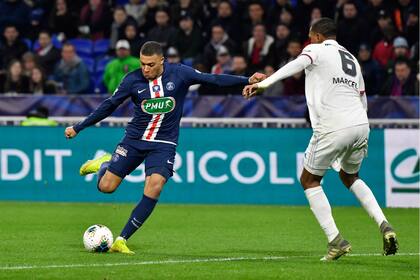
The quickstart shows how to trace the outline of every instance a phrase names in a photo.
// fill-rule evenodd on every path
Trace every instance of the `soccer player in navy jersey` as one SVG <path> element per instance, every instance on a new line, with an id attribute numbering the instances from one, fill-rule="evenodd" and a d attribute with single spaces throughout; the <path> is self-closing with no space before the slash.
<path id="1" fill-rule="evenodd" d="M 111 193 L 115 191 L 125 177 L 133 171 L 144 161 L 146 174 L 144 192 L 142 199 L 134 209 L 126 225 L 112 246 L 110 251 L 130 254 L 134 253 L 126 245 L 127 240 L 146 220 L 152 212 L 157 202 L 164 185 L 173 174 L 173 167 L 178 139 L 180 122 L 183 111 L 183 104 L 190 85 L 204 83 L 220 86 L 243 86 L 261 81 L 265 78 L 264 74 L 256 73 L 249 78 L 241 76 L 223 75 L 215 75 L 202 73 L 190 67 L 180 64 L 171 64 L 164 61 L 162 46 L 158 42 L 148 41 L 142 47 L 140 53 L 141 68 L 127 74 L 111 97 L 107 99 L 83 121 L 65 129 L 65 136 L 72 139 L 82 130 L 106 118 L 124 101 L 129 97 L 134 104 L 134 116 L 127 126 L 125 136 L 117 146 L 113 154 L 106 154 L 96 159 L 88 161 L 80 167 L 80 175 L 85 175 L 97 172 L 98 178 L 97 186 L 100 191 L 106 193 Z"/>

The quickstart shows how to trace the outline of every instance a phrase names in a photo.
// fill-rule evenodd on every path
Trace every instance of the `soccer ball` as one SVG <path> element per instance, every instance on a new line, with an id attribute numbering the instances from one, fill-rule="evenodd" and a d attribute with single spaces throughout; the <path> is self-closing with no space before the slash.
<path id="1" fill-rule="evenodd" d="M 89 227 L 85 232 L 83 236 L 83 240 L 84 246 L 88 251 L 93 252 L 107 252 L 110 248 L 113 243 L 113 237 L 112 233 L 109 228 L 103 225 L 97 224 Z"/>

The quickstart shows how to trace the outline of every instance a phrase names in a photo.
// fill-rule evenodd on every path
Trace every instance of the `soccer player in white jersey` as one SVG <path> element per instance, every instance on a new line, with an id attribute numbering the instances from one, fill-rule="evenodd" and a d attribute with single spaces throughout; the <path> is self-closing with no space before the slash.
<path id="1" fill-rule="evenodd" d="M 398 245 L 395 232 L 388 222 L 370 189 L 359 176 L 359 170 L 363 159 L 367 153 L 369 130 L 366 96 L 364 90 L 364 83 L 360 67 L 355 57 L 344 48 L 336 42 L 336 26 L 332 19 L 322 18 L 312 24 L 309 34 L 312 43 L 304 48 L 300 56 L 277 71 L 270 77 L 256 84 L 246 86 L 243 90 L 244 97 L 249 98 L 261 92 L 275 82 L 305 70 L 305 92 L 313 131 L 313 135 L 305 153 L 304 167 L 300 180 L 312 211 L 326 235 L 328 240 L 328 252 L 321 260 L 335 260 L 349 252 L 351 248 L 350 243 L 344 239 L 338 230 L 332 215 L 331 207 L 321 185 L 321 181 L 326 171 L 335 163 L 340 163 L 339 174 L 342 182 L 357 198 L 363 207 L 378 225 L 383 236 L 384 255 L 395 254 L 398 249 Z"/>

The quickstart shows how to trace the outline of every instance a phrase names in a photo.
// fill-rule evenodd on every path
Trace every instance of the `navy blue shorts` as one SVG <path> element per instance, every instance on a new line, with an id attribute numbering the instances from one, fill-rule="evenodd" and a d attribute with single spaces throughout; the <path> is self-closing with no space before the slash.
<path id="1" fill-rule="evenodd" d="M 152 142 L 148 142 L 136 139 L 132 139 L 125 137 L 117 146 L 112 156 L 111 162 L 108 168 L 109 171 L 122 178 L 123 178 L 133 172 L 144 160 L 145 164 L 145 171 L 147 177 L 154 173 L 157 173 L 166 178 L 166 182 L 173 174 L 173 165 L 175 158 L 176 146 L 171 144 Z"/>

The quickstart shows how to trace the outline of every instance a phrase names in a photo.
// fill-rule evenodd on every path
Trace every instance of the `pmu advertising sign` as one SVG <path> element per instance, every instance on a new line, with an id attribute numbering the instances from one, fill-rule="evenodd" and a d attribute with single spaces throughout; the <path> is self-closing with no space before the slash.
<path id="1" fill-rule="evenodd" d="M 313 132 L 309 129 L 237 128 L 182 128 L 174 166 L 175 173 L 164 188 L 160 201 L 170 203 L 257 204 L 306 205 L 307 202 L 299 182 L 304 152 Z M 101 194 L 96 187 L 96 175 L 78 176 L 79 168 L 85 161 L 105 152 L 113 152 L 124 135 L 123 128 L 89 128 L 81 132 L 76 138 L 69 140 L 65 139 L 63 134 L 64 128 L 36 127 L 0 127 L 0 200 L 68 201 L 119 202 L 136 202 L 142 196 L 144 179 L 144 164 L 140 165 L 133 173 L 128 176 L 114 194 Z M 362 177 L 371 188 L 381 205 L 385 207 L 385 173 L 384 130 L 371 130 L 369 156 L 364 162 L 360 173 Z M 335 171 L 329 170 L 321 183 L 332 205 L 360 205 L 353 195 L 344 187 Z"/>

